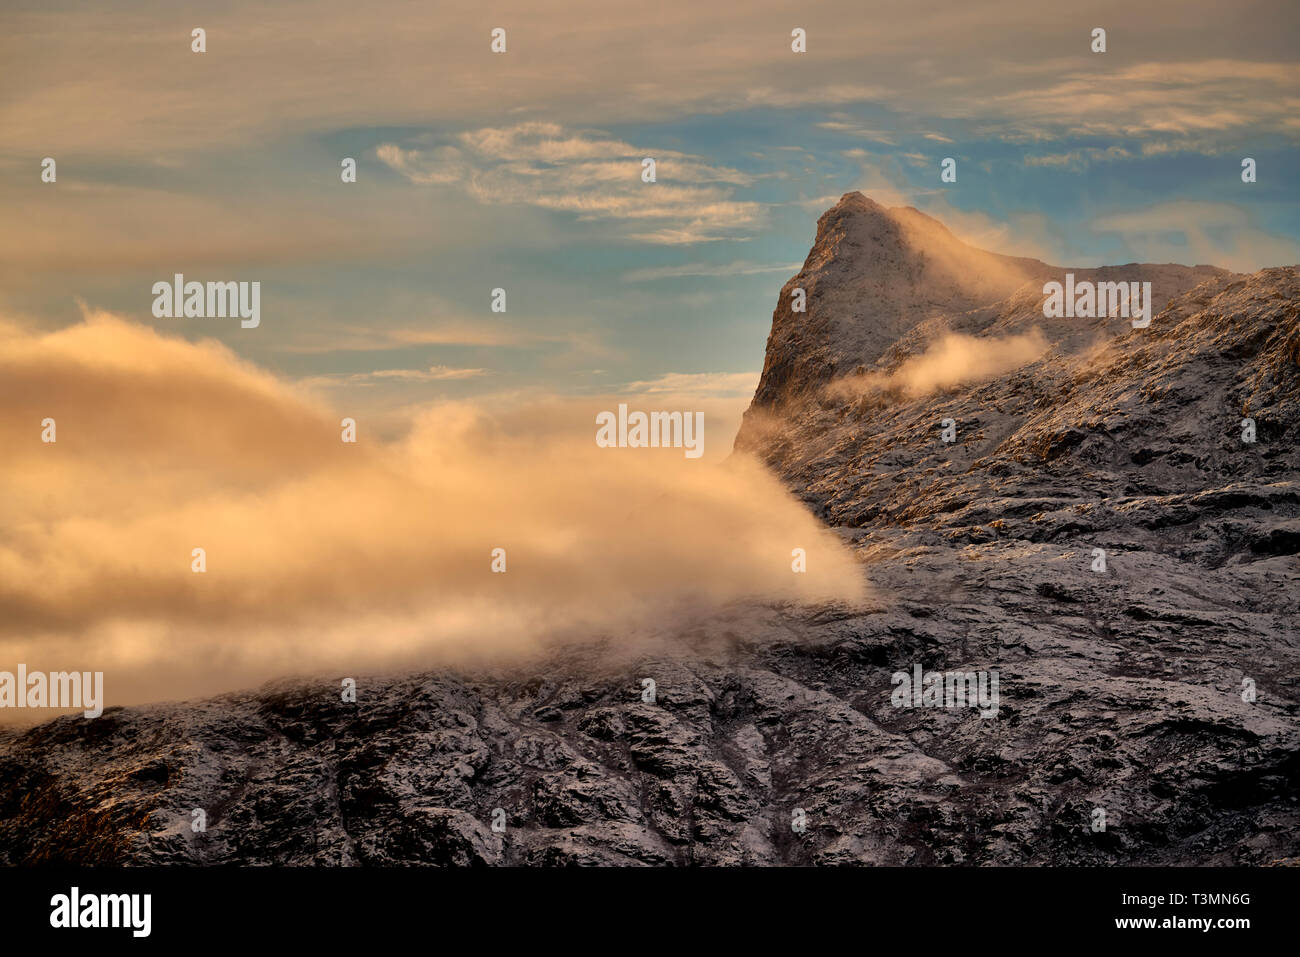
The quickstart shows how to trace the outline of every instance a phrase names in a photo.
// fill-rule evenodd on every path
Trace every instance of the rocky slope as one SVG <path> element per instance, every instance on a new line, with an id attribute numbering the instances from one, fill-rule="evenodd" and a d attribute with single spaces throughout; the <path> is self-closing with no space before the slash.
<path id="1" fill-rule="evenodd" d="M 641 864 L 867 864 L 1270 863 L 1300 860 L 1300 587 L 1300 272 L 1288 267 L 1240 277 L 1210 267 L 1128 266 L 1074 274 L 1151 280 L 1161 310 L 1146 330 L 1119 320 L 1043 320 L 1041 284 L 1065 270 L 969 249 L 931 219 L 850 194 L 822 218 L 809 261 L 779 296 L 764 374 L 737 445 L 764 457 L 860 556 L 874 596 L 865 608 L 734 607 L 666 631 L 652 646 L 567 649 L 512 671 L 466 670 L 361 680 L 356 703 L 342 703 L 336 682 L 291 682 L 199 703 L 123 709 L 0 734 L 0 859 L 6 863 Z M 889 386 L 889 376 L 951 331 L 992 342 L 1038 328 L 1043 354 L 1013 369 L 921 393 Z M 967 708 L 894 707 L 892 674 L 928 671 L 998 672 L 1000 701 L 995 718 Z M 792 288 L 808 290 L 808 312 L 789 311 Z M 1255 420 L 1256 442 L 1241 441 L 1244 417 Z M 956 442 L 941 441 L 942 419 L 956 424 Z M 205 811 L 206 831 L 191 829 L 193 809 Z M 644 678 L 655 681 L 655 701 L 642 700 Z"/>

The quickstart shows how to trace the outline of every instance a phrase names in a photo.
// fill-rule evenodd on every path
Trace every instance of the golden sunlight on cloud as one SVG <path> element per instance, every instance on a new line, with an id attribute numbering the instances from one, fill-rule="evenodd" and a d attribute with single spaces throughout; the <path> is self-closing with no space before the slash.
<path id="1" fill-rule="evenodd" d="M 898 391 L 909 397 L 917 397 L 961 384 L 978 382 L 1010 372 L 1039 358 L 1047 352 L 1049 345 L 1041 330 L 1034 328 L 1029 334 L 1000 337 L 975 337 L 951 332 L 930 345 L 922 355 L 910 357 L 891 373 L 868 373 L 844 377 L 831 383 L 827 391 L 842 398 L 851 398 L 862 393 Z"/>
<path id="2" fill-rule="evenodd" d="M 376 157 L 417 185 L 458 185 L 481 202 L 492 204 L 524 204 L 573 214 L 580 220 L 610 219 L 630 224 L 630 238 L 658 244 L 677 244 L 716 240 L 747 233 L 762 222 L 761 204 L 731 200 L 732 187 L 752 184 L 753 176 L 732 168 L 712 166 L 695 157 L 676 151 L 637 146 L 588 131 L 571 131 L 555 123 L 527 122 L 504 128 L 488 128 L 459 134 L 457 146 L 405 149 L 391 142 L 377 146 Z M 642 179 L 642 163 L 648 157 L 657 164 L 653 188 L 648 189 Z"/>
<path id="3" fill-rule="evenodd" d="M 1140 243 L 1153 260 L 1200 262 L 1213 263 L 1233 270 L 1250 271 L 1269 263 L 1300 263 L 1300 244 L 1285 236 L 1274 234 L 1258 226 L 1251 211 L 1232 203 L 1191 200 L 1177 200 L 1153 205 L 1129 212 L 1112 213 L 1097 219 L 1092 226 L 1099 232 L 1117 232 Z"/>
<path id="4" fill-rule="evenodd" d="M 0 439 L 5 449 L 5 495 L 0 502 L 0 660 L 40 669 L 102 669 L 110 705 L 208 692 L 295 671 L 355 673 L 455 657 L 518 654 L 560 638 L 633 634 L 641 624 L 747 597 L 785 601 L 855 600 L 863 596 L 862 573 L 837 540 L 757 466 L 744 459 L 690 460 L 679 449 L 597 448 L 595 414 L 622 401 L 643 409 L 706 409 L 686 395 L 547 400 L 493 411 L 463 403 L 437 403 L 414 412 L 400 441 L 380 442 L 360 417 L 356 445 L 340 441 L 342 416 L 210 341 L 192 344 L 101 312 L 57 333 L 35 334 L 0 324 Z M 731 444 L 709 421 L 705 442 L 716 454 Z M 807 549 L 808 574 L 791 573 L 791 549 Z M 490 571 L 494 548 L 506 549 L 507 572 Z M 190 570 L 194 548 L 206 550 L 206 573 Z M 41 441 L 44 419 L 55 419 L 56 442 Z"/>
<path id="5" fill-rule="evenodd" d="M 255 142 L 280 133 L 355 126 L 416 127 L 448 117 L 461 127 L 480 118 L 550 108 L 549 116 L 567 123 L 607 124 L 756 107 L 881 103 L 895 112 L 978 119 L 985 128 L 1034 139 L 1056 132 L 1194 135 L 1284 125 L 1294 117 L 1294 62 L 1267 60 L 1272 36 L 1292 23 L 1287 5 L 1268 2 L 1253 16 L 1215 0 L 1167 0 L 1113 6 L 1125 26 L 1123 48 L 1141 59 L 1098 68 L 1085 41 L 1063 45 L 1062 30 L 1071 28 L 1057 7 L 1032 0 L 997 0 L 904 16 L 893 2 L 833 0 L 798 9 L 776 0 L 751 0 L 740 18 L 727 6 L 667 0 L 653 7 L 573 0 L 563 6 L 512 4 L 487 18 L 480 3 L 449 2 L 427 7 L 390 0 L 375 0 L 362 11 L 344 0 L 286 0 L 270 5 L 237 0 L 218 5 L 140 0 L 129 13 L 107 5 L 79 5 L 74 17 L 54 8 L 3 14 L 10 78 L 19 78 L 0 103 L 0 124 L 10 142 L 41 143 L 46 150 L 80 153 L 91 147 L 115 153 L 171 156 L 182 150 Z M 202 20 L 211 43 L 205 60 L 191 56 L 188 24 Z M 498 17 L 509 32 L 509 53 L 493 57 L 488 33 Z M 808 32 L 809 56 L 790 55 L 790 28 L 797 25 Z"/>

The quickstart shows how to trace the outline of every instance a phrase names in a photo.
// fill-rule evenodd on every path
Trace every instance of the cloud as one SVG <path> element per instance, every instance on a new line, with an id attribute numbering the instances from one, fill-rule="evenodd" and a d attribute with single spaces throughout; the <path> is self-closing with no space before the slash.
<path id="1" fill-rule="evenodd" d="M 372 373 L 377 376 L 392 375 L 433 380 L 442 380 L 471 378 L 486 375 L 488 370 L 480 368 L 454 368 L 440 365 L 431 367 L 426 370 L 382 370 Z"/>
<path id="2" fill-rule="evenodd" d="M 1144 261 L 1198 263 L 1218 265 L 1237 271 L 1249 272 L 1270 266 L 1300 262 L 1300 244 L 1289 238 L 1273 234 L 1257 226 L 1251 211 L 1231 203 L 1179 200 L 1125 212 L 1113 213 L 1098 217 L 1090 225 L 1098 233 L 1116 232 L 1123 236 L 1126 246 Z"/>
<path id="3" fill-rule="evenodd" d="M 829 194 L 795 201 L 792 205 L 819 214 L 834 206 L 838 202 L 842 195 Z M 845 154 L 854 153 L 860 154 L 852 158 L 862 158 L 870 155 L 862 151 L 849 151 Z M 868 191 L 863 189 L 864 195 Z M 877 197 L 873 193 L 873 199 Z"/>
<path id="4" fill-rule="evenodd" d="M 625 281 L 638 282 L 689 277 L 709 277 L 713 278 L 756 275 L 771 273 L 795 273 L 801 268 L 802 263 L 761 264 L 742 260 L 724 264 L 693 263 L 675 266 L 648 267 L 629 271 L 622 276 Z"/>
<path id="5" fill-rule="evenodd" d="M 929 346 L 923 354 L 906 359 L 893 373 L 868 373 L 840 378 L 826 387 L 829 393 L 841 398 L 850 398 L 871 392 L 900 392 L 910 398 L 920 397 L 945 388 L 982 381 L 1008 373 L 1041 357 L 1050 348 L 1041 331 L 1036 328 L 1026 335 L 983 338 L 954 333 L 948 334 Z"/>
<path id="6" fill-rule="evenodd" d="M 1116 234 L 1127 251 L 1111 255 L 1108 261 L 1171 262 L 1215 265 L 1243 272 L 1300 261 L 1300 244 L 1295 239 L 1268 231 L 1256 223 L 1256 214 L 1238 204 L 1210 201 L 1180 200 L 1096 216 L 1085 228 L 1094 235 Z M 1103 265 L 1095 256 L 1078 256 L 1081 235 L 1072 235 L 1068 224 L 1055 222 L 1043 212 L 1016 211 L 1001 220 L 981 211 L 955 208 L 941 189 L 917 189 L 909 185 L 895 157 L 866 154 L 860 158 L 859 190 L 888 206 L 915 206 L 944 224 L 956 236 L 969 245 L 1007 255 L 1030 257 L 1049 263 L 1069 263 L 1076 266 Z M 1079 150 L 1044 165 L 1065 165 L 1122 159 L 1126 151 L 1117 147 L 1099 151 Z"/>
<path id="7" fill-rule="evenodd" d="M 923 204 L 924 211 L 944 223 L 954 235 L 972 246 L 1006 255 L 1029 257 L 1052 263 L 1071 259 L 1060 227 L 1042 212 L 1013 212 L 1004 219 L 998 219 L 977 210 L 962 210 L 952 206 L 942 194 L 929 196 Z"/>
<path id="8" fill-rule="evenodd" d="M 706 460 L 687 460 L 680 449 L 600 449 L 595 444 L 595 415 L 623 401 L 645 410 L 697 410 L 705 400 L 671 392 L 672 379 L 651 382 L 640 401 L 626 393 L 580 400 L 534 395 L 513 404 L 442 402 L 413 410 L 399 439 L 382 441 L 368 417 L 359 417 L 357 444 L 340 442 L 340 413 L 210 341 L 190 343 L 99 312 L 72 327 L 41 335 L 0 323 L 0 442 L 6 450 L 6 494 L 0 501 L 0 658 L 39 670 L 104 670 L 110 705 L 225 690 L 293 671 L 355 675 L 370 670 L 523 654 L 557 640 L 634 635 L 739 599 L 798 601 L 853 600 L 863 592 L 859 569 L 834 538 L 759 466 L 738 457 L 719 464 L 729 442 L 706 411 Z M 726 376 L 680 379 L 695 395 L 718 391 Z M 809 549 L 809 573 L 790 573 L 793 547 Z M 491 551 L 506 548 L 507 573 L 490 572 Z M 206 549 L 207 573 L 190 571 L 195 547 Z M 40 441 L 44 418 L 56 419 L 57 442 Z"/>
<path id="9" fill-rule="evenodd" d="M 1024 161 L 1026 167 L 1050 167 L 1080 171 L 1095 163 L 1112 161 L 1132 158 L 1134 154 L 1123 146 L 1114 145 L 1106 148 L 1090 147 L 1076 149 L 1065 153 L 1046 154 L 1027 156 Z"/>
<path id="10" fill-rule="evenodd" d="M 544 345 L 569 344 L 579 337 L 578 331 L 558 329 L 548 332 L 518 324 L 496 322 L 486 318 L 438 318 L 417 322 L 385 323 L 381 321 L 366 324 L 317 322 L 308 327 L 295 331 L 294 338 L 276 346 L 276 351 L 297 354 L 321 354 L 337 352 L 363 352 L 392 350 L 412 346 L 467 346 L 491 348 L 531 348 Z M 592 330 L 589 340 L 598 334 Z"/>
<path id="11" fill-rule="evenodd" d="M 302 380 L 299 384 L 310 385 L 339 386 L 362 384 L 366 385 L 378 380 L 394 380 L 416 382 L 428 382 L 477 378 L 488 374 L 488 370 L 481 368 L 455 368 L 440 365 L 422 369 L 396 368 L 375 370 L 367 372 L 317 376 Z"/>
<path id="12" fill-rule="evenodd" d="M 1224 57 L 1163 59 L 1112 69 L 1067 69 L 1044 83 L 1029 84 L 993 96 L 988 106 L 994 117 L 1004 116 L 1000 123 L 1035 135 L 1118 137 L 1171 141 L 1201 152 L 1212 152 L 1240 142 L 1241 131 L 1251 128 L 1280 132 L 1293 117 L 1296 103 L 1296 64 L 1292 62 L 1262 62 Z"/>
<path id="13" fill-rule="evenodd" d="M 466 178 L 468 170 L 462 153 L 453 147 L 445 146 L 427 151 L 405 150 L 393 143 L 383 143 L 376 148 L 376 155 L 385 164 L 404 175 L 411 182 L 422 185 L 456 183 Z"/>
<path id="14" fill-rule="evenodd" d="M 829 119 L 818 123 L 816 127 L 830 131 L 858 137 L 891 146 L 897 144 L 897 130 L 885 130 L 866 127 L 849 114 L 841 113 L 832 113 Z"/>
<path id="15" fill-rule="evenodd" d="M 728 6 L 664 0 L 649 23 L 641 7 L 572 0 L 562 8 L 518 5 L 508 11 L 509 52 L 493 56 L 480 4 L 458 0 L 427 8 L 395 0 L 373 0 L 362 18 L 346 0 L 285 0 L 272 6 L 237 0 L 215 7 L 182 0 L 140 0 L 128 10 L 52 0 L 33 10 L 5 10 L 7 96 L 0 103 L 0 123 L 8 142 L 68 156 L 99 150 L 169 163 L 179 154 L 263 143 L 271 136 L 356 128 L 464 128 L 485 116 L 534 115 L 543 103 L 551 119 L 570 126 L 651 122 L 677 116 L 752 108 L 877 103 L 900 115 L 974 120 L 991 133 L 1040 138 L 1068 132 L 1160 138 L 1172 135 L 1237 142 L 1248 128 L 1295 134 L 1295 53 L 1281 40 L 1295 32 L 1297 10 L 1286 0 L 1256 4 L 1248 17 L 1218 0 L 1158 0 L 1140 5 L 1105 4 L 1093 12 L 1122 22 L 1104 56 L 1088 53 L 1088 24 L 1063 23 L 1059 11 L 1033 0 L 996 0 L 960 9 L 894 11 L 890 16 L 869 16 L 852 0 L 829 0 L 801 14 L 810 47 L 807 56 L 790 53 L 788 5 L 777 0 L 752 0 L 741 19 Z M 191 54 L 188 34 L 175 24 L 201 21 L 208 32 L 208 53 Z M 446 175 L 426 166 L 420 176 Z"/>
<path id="16" fill-rule="evenodd" d="M 528 205 L 571 214 L 581 221 L 605 220 L 628 226 L 629 238 L 669 245 L 710 241 L 741 236 L 758 226 L 763 218 L 761 204 L 731 200 L 732 187 L 753 184 L 753 176 L 735 169 L 709 165 L 697 157 L 671 150 L 635 146 L 597 132 L 568 130 L 554 123 L 526 122 L 507 127 L 478 129 L 458 135 L 459 147 L 405 148 L 391 142 L 377 146 L 376 157 L 415 184 L 455 184 L 483 203 L 498 205 Z M 656 183 L 642 182 L 642 161 L 649 156 L 656 161 Z"/>
<path id="17" fill-rule="evenodd" d="M 667 394 L 692 397 L 709 396 L 739 396 L 747 399 L 753 396 L 761 374 L 756 371 L 741 373 L 700 373 L 694 374 L 670 373 L 653 380 L 631 382 L 625 386 L 624 391 L 654 395 Z"/>
<path id="18" fill-rule="evenodd" d="M 865 153 L 859 158 L 860 166 L 856 188 L 881 204 L 892 207 L 913 206 L 941 222 L 952 234 L 971 246 L 1003 254 L 1036 258 L 1049 262 L 1065 260 L 1065 245 L 1055 226 L 1045 214 L 1034 212 L 1015 212 L 1002 221 L 977 210 L 964 210 L 952 205 L 941 188 L 918 189 L 910 185 L 898 157 Z M 953 249 L 952 254 L 960 258 L 961 252 Z"/>

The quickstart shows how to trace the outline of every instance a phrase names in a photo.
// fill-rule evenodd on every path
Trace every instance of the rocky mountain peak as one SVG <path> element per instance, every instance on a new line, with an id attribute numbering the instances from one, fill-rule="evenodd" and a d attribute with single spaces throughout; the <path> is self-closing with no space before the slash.
<path id="1" fill-rule="evenodd" d="M 977 249 L 956 238 L 942 223 L 910 207 L 888 208 L 859 192 L 850 192 L 819 218 L 815 241 L 800 272 L 784 285 L 778 299 L 762 377 L 754 405 L 772 407 L 807 398 L 834 377 L 860 364 L 873 362 L 909 328 L 936 314 L 960 314 L 1006 297 L 1030 279 L 1052 273 L 1052 268 L 1038 261 L 1000 255 Z M 803 303 L 795 292 L 803 289 Z"/>
<path id="2" fill-rule="evenodd" d="M 949 230 L 939 221 L 912 207 L 887 207 L 858 191 L 847 192 L 818 219 L 816 238 L 804 269 L 823 267 L 836 258 L 845 260 L 848 267 L 860 270 L 870 268 L 872 264 L 898 261 L 902 257 L 923 257 L 930 247 L 958 242 Z"/>
<path id="3" fill-rule="evenodd" d="M 1219 267 L 1141 264 L 1101 267 L 1061 267 L 1030 258 L 1004 255 L 980 249 L 959 239 L 941 222 L 911 207 L 886 207 L 860 192 L 849 192 L 819 218 L 814 242 L 801 269 L 779 290 L 762 373 L 747 422 L 736 442 L 739 448 L 754 447 L 753 423 L 767 414 L 817 401 L 832 381 L 851 374 L 895 365 L 947 332 L 981 334 L 1037 325 L 1050 343 L 1072 351 L 1089 346 L 1094 340 L 1098 324 L 1044 321 L 1042 283 L 1072 274 L 1078 281 L 1151 282 L 1155 310 L 1204 281 L 1229 275 Z"/>

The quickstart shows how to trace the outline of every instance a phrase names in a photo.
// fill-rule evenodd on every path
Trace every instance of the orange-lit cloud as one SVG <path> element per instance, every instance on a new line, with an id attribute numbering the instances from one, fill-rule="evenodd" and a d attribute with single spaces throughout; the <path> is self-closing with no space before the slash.
<path id="1" fill-rule="evenodd" d="M 1000 337 L 977 337 L 955 333 L 947 334 L 932 344 L 920 355 L 910 357 L 891 373 L 869 373 L 836 379 L 828 388 L 830 393 L 843 397 L 850 397 L 870 391 L 899 391 L 910 397 L 917 397 L 957 385 L 977 382 L 1003 375 L 1039 358 L 1048 350 L 1049 346 L 1041 331 L 1035 327 L 1029 334 Z"/>
<path id="2" fill-rule="evenodd" d="M 458 146 L 406 149 L 392 142 L 378 145 L 376 157 L 417 185 L 457 185 L 483 203 L 533 206 L 572 214 L 579 220 L 611 219 L 629 225 L 629 238 L 660 244 L 697 243 L 745 234 L 761 223 L 762 205 L 731 200 L 732 187 L 752 184 L 754 177 L 735 169 L 710 165 L 690 155 L 649 145 L 639 147 L 598 133 L 570 130 L 554 123 L 530 121 L 507 127 L 480 129 L 458 135 Z M 648 157 L 657 164 L 654 182 L 642 181 L 643 160 Z"/>
<path id="3" fill-rule="evenodd" d="M 219 6 L 142 0 L 128 8 L 50 2 L 37 11 L 3 14 L 9 88 L 0 109 L 7 140 L 75 154 L 91 148 L 167 159 L 185 151 L 323 129 L 430 126 L 435 119 L 470 126 L 485 116 L 532 118 L 543 104 L 549 120 L 605 125 L 754 107 L 879 103 L 901 114 L 977 119 L 983 128 L 1034 139 L 1061 133 L 1211 138 L 1252 129 L 1295 129 L 1295 56 L 1275 41 L 1296 24 L 1294 6 L 1282 0 L 1253 7 L 1249 16 L 1218 0 L 1165 0 L 1137 5 L 1110 0 L 1090 3 L 1087 18 L 1073 19 L 1036 0 L 998 0 L 962 6 L 833 0 L 795 11 L 779 0 L 750 0 L 739 17 L 734 5 L 665 0 L 653 8 L 576 0 L 560 5 L 508 4 L 490 12 L 467 0 L 424 8 L 395 0 L 373 0 L 359 16 L 356 5 L 342 0 L 283 0 L 271 6 L 238 0 Z M 1111 29 L 1109 52 L 1090 54 L 1090 29 L 1102 23 Z M 200 22 L 208 32 L 208 53 L 191 54 L 189 29 Z M 488 33 L 495 25 L 508 29 L 508 53 L 491 54 Z M 809 53 L 798 57 L 789 50 L 793 26 L 807 29 Z"/>
<path id="4" fill-rule="evenodd" d="M 543 398 L 509 408 L 446 402 L 415 411 L 401 440 L 382 442 L 362 417 L 355 446 L 340 442 L 340 413 L 209 342 L 192 344 L 101 313 L 78 324 L 46 335 L 0 325 L 0 438 L 6 494 L 0 502 L 0 660 L 36 668 L 104 670 L 109 704 L 209 692 L 293 672 L 343 672 L 525 652 L 561 637 L 628 636 L 680 613 L 743 598 L 791 600 L 855 599 L 863 593 L 859 569 L 836 541 L 768 475 L 743 458 L 718 462 L 732 438 L 706 417 L 706 461 L 689 461 L 680 449 L 598 449 L 594 414 L 621 400 L 645 409 L 710 410 L 709 400 L 665 394 L 583 400 Z M 808 574 L 791 572 L 791 549 L 808 549 Z M 506 548 L 507 573 L 490 572 L 491 550 Z M 191 572 L 191 551 L 206 549 L 207 573 Z M 45 418 L 56 419 L 57 442 L 39 440 Z"/>

